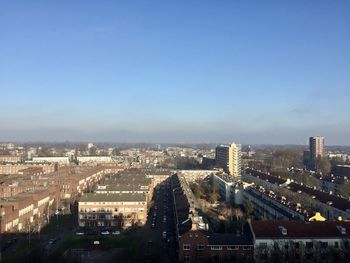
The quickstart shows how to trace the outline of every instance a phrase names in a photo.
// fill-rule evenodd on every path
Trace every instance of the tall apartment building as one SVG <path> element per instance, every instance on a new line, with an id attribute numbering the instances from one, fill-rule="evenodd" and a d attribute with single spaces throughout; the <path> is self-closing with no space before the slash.
<path id="1" fill-rule="evenodd" d="M 321 157 L 323 157 L 324 153 L 324 137 L 318 136 L 314 137 L 310 137 L 309 139 L 310 157 L 311 160 L 314 161 L 320 156 Z"/>
<path id="2" fill-rule="evenodd" d="M 216 162 L 216 165 L 222 168 L 228 173 L 232 176 L 236 177 L 241 176 L 241 146 L 242 145 L 233 143 L 229 145 L 221 145 L 217 147 L 216 148 L 216 154 L 215 158 Z"/>

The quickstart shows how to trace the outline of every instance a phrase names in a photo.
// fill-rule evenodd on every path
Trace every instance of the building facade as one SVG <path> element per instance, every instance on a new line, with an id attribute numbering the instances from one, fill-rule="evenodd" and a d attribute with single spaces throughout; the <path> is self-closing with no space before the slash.
<path id="1" fill-rule="evenodd" d="M 350 222 L 335 221 L 315 222 L 289 221 L 253 221 L 251 224 L 254 235 L 254 248 L 255 262 L 326 262 L 330 259 L 334 262 L 350 262 L 350 252 L 349 248 L 350 234 Z"/>
<path id="2" fill-rule="evenodd" d="M 79 214 L 78 221 L 80 227 L 95 228 L 115 228 L 119 229 L 126 228 L 136 225 L 145 225 L 147 218 L 147 198 L 145 194 L 134 193 L 118 194 L 102 194 L 91 193 L 83 195 L 78 204 L 78 210 Z"/>
<path id="3" fill-rule="evenodd" d="M 347 177 L 345 178 L 350 179 L 350 165 L 336 165 L 334 169 L 334 174 L 335 176 L 344 177 L 342 178 Z"/>
<path id="4" fill-rule="evenodd" d="M 324 141 L 325 141 L 324 137 L 318 136 L 314 137 L 310 137 L 309 139 L 309 143 L 310 157 L 311 161 L 315 162 L 318 157 L 323 157 L 324 155 Z"/>
<path id="5" fill-rule="evenodd" d="M 24 192 L 17 195 L 6 198 L 0 198 L 0 233 L 16 233 L 37 232 L 50 221 L 49 219 L 56 209 L 59 199 L 56 188 L 52 187 L 44 190 L 37 190 Z"/>
<path id="6" fill-rule="evenodd" d="M 232 177 L 227 175 L 228 174 L 213 173 L 212 176 L 213 183 L 219 190 L 220 197 L 227 203 L 232 203 L 234 202 L 235 188 L 236 183 Z"/>
<path id="7" fill-rule="evenodd" d="M 69 162 L 69 157 L 33 157 L 32 160 L 33 162 L 40 163 L 57 163 L 61 165 L 68 165 L 70 161 Z"/>
<path id="8" fill-rule="evenodd" d="M 215 155 L 216 164 L 218 167 L 223 168 L 225 172 L 226 172 L 232 176 L 239 177 L 241 176 L 241 145 L 232 143 L 233 144 L 227 145 L 221 145 L 217 147 L 216 148 L 216 157 Z"/>
<path id="9" fill-rule="evenodd" d="M 250 235 L 238 236 L 234 234 L 225 234 L 211 233 L 199 230 L 190 230 L 179 237 L 179 262 L 189 263 L 202 262 L 253 262 L 253 248 L 254 248 L 252 239 Z"/>
<path id="10" fill-rule="evenodd" d="M 21 161 L 23 160 L 22 156 L 5 155 L 4 155 L 2 156 L 0 156 L 0 162 L 11 163 L 23 162 Z"/>

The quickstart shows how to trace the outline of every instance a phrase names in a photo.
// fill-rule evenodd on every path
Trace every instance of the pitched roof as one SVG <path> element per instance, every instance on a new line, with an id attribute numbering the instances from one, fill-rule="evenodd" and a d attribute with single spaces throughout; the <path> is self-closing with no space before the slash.
<path id="1" fill-rule="evenodd" d="M 145 194 L 133 193 L 111 194 L 102 194 L 88 193 L 83 195 L 79 201 L 80 203 L 83 202 L 146 202 L 146 196 Z"/>
<path id="2" fill-rule="evenodd" d="M 350 221 L 326 221 L 322 222 L 318 221 L 311 222 L 297 221 L 253 221 L 251 224 L 256 238 L 317 238 L 321 238 L 350 237 Z M 339 228 L 339 225 L 345 229 L 345 234 L 342 234 Z M 281 227 L 283 227 L 287 230 L 285 235 L 282 234 Z"/>
<path id="3" fill-rule="evenodd" d="M 325 204 L 331 204 L 328 202 L 332 202 L 331 206 L 332 206 L 340 210 L 345 211 L 350 210 L 350 201 L 348 200 L 335 195 L 331 195 L 331 194 L 321 191 L 302 185 L 293 182 L 288 185 L 288 189 L 291 191 L 296 192 L 300 191 L 305 193 L 311 196 L 314 196 L 316 200 L 317 200 Z M 247 169 L 246 171 L 250 174 L 255 177 L 259 177 L 261 179 L 273 184 L 282 184 L 286 182 L 286 180 L 284 179 L 261 172 L 251 169 Z"/>

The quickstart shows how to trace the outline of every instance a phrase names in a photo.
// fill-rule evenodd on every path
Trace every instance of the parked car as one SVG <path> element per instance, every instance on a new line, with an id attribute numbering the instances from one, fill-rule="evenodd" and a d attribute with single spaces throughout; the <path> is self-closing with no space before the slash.
<path id="1" fill-rule="evenodd" d="M 112 234 L 113 235 L 120 235 L 120 231 L 116 230 L 117 231 L 113 231 Z"/>
<path id="2" fill-rule="evenodd" d="M 85 233 L 81 231 L 79 231 L 75 233 L 77 236 L 81 236 L 85 235 Z"/>
<path id="3" fill-rule="evenodd" d="M 111 233 L 107 230 L 105 230 L 101 232 L 101 235 L 108 235 Z"/>

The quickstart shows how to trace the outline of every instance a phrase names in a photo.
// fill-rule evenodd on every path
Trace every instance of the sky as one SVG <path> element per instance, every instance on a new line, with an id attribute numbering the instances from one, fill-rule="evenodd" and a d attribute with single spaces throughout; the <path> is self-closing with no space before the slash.
<path id="1" fill-rule="evenodd" d="M 245 144 L 306 144 L 309 136 L 324 135 L 327 144 L 350 145 L 350 1 L 311 0 L 275 1 L 247 0 L 195 1 L 19 1 L 1 0 L 0 5 L 0 141 L 56 141 L 131 142 L 237 142 Z"/>

